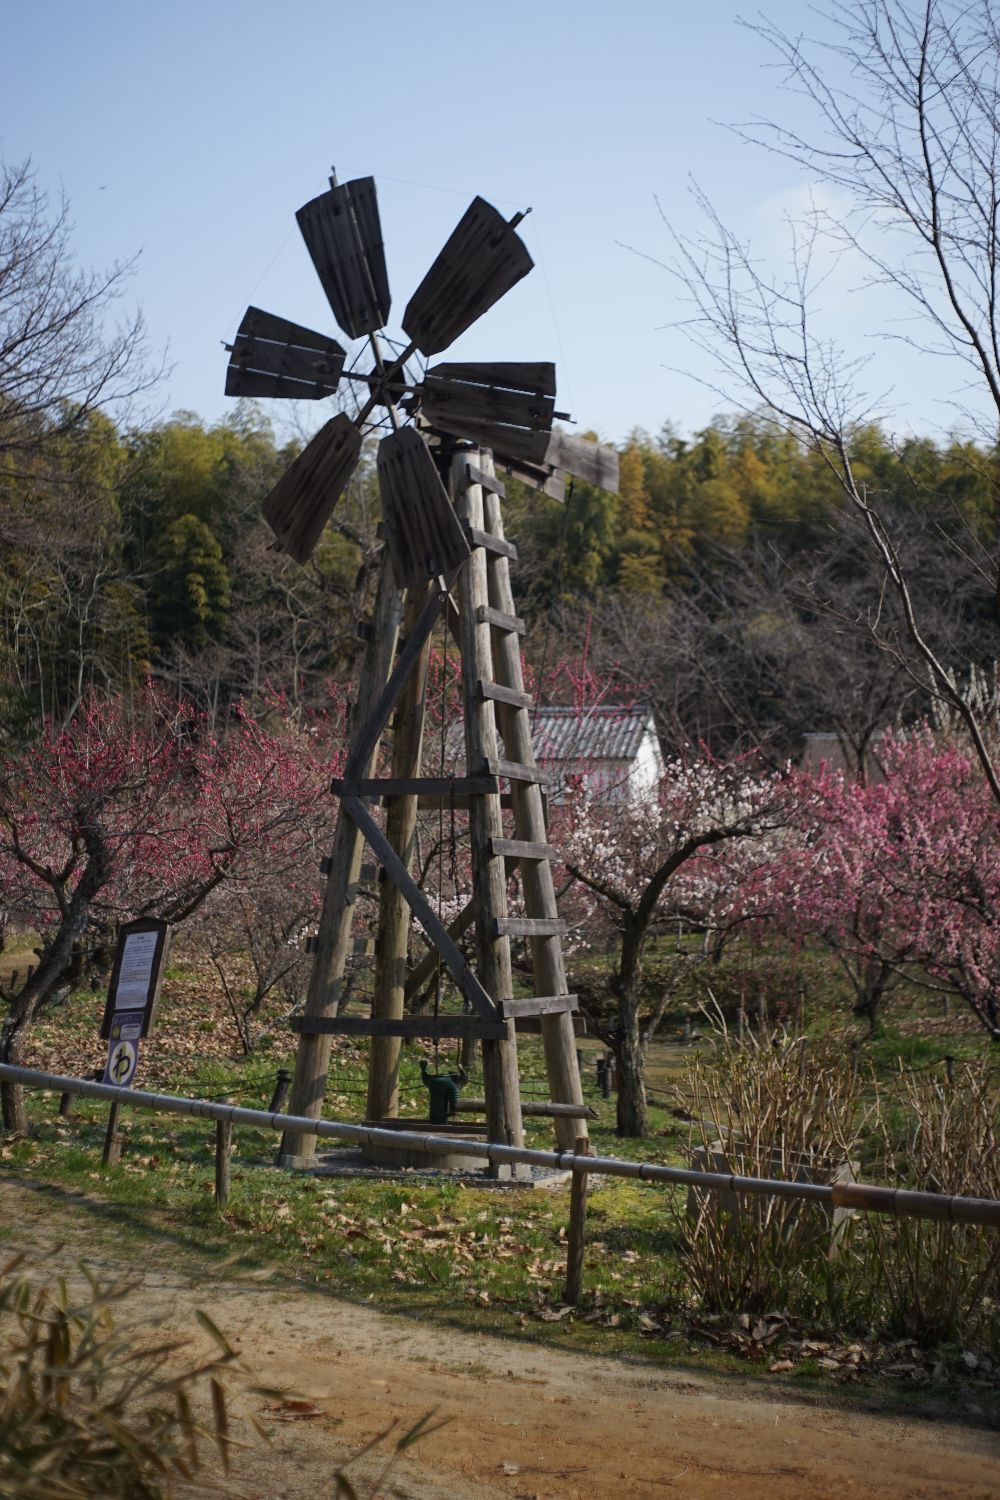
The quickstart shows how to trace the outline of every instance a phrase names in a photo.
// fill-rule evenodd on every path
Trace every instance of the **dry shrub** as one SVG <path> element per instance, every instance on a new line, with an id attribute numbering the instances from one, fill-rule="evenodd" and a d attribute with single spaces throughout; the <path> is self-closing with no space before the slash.
<path id="1" fill-rule="evenodd" d="M 1000 1293 L 1000 1234 L 986 1227 L 869 1215 L 867 1224 L 871 1277 L 881 1303 L 878 1313 L 887 1330 L 930 1344 L 986 1339 L 997 1346 Z M 1000 1199 L 1000 1112 L 989 1058 L 980 1061 L 956 1066 L 952 1082 L 926 1071 L 918 1073 L 902 1069 L 891 1087 L 883 1089 L 877 1131 L 886 1182 L 919 1191 Z"/>
<path id="2" fill-rule="evenodd" d="M 841 1054 L 783 1038 L 773 1041 L 753 1039 L 738 1048 L 724 1032 L 716 1056 L 694 1063 L 684 1104 L 694 1117 L 691 1140 L 692 1158 L 707 1169 L 782 1180 L 826 1182 L 855 1157 L 864 1115 L 860 1079 Z M 691 1293 L 704 1311 L 763 1312 L 774 1308 L 812 1317 L 827 1306 L 842 1268 L 837 1266 L 843 1226 L 835 1227 L 829 1207 L 792 1198 L 692 1191 L 682 1227 L 685 1275 Z"/>
<path id="3" fill-rule="evenodd" d="M 954 1067 L 954 1079 L 902 1067 L 891 1084 L 879 1084 L 853 1067 L 842 1052 L 781 1038 L 771 1043 L 754 1038 L 737 1048 L 723 1029 L 715 1055 L 695 1062 L 682 1101 L 694 1117 L 690 1146 L 695 1165 L 706 1169 L 788 1180 L 830 1181 L 834 1171 L 862 1156 L 871 1166 L 866 1174 L 894 1187 L 1000 1200 L 1000 1129 L 995 1064 L 990 1058 Z M 1000 1235 L 985 1227 L 873 1214 L 845 1215 L 836 1226 L 826 1206 L 770 1196 L 691 1191 L 686 1216 L 680 1220 L 686 1290 L 693 1302 L 708 1314 L 780 1311 L 832 1329 L 914 1339 L 924 1344 L 1000 1347 Z"/>
<path id="4" fill-rule="evenodd" d="M 199 1440 L 210 1439 L 223 1469 L 227 1467 L 229 1436 L 224 1382 L 227 1372 L 237 1367 L 236 1354 L 205 1314 L 195 1314 L 214 1340 L 217 1353 L 176 1373 L 177 1343 L 150 1343 L 149 1337 L 116 1332 L 110 1305 L 128 1289 L 103 1290 L 83 1271 L 87 1284 L 81 1296 L 71 1292 L 64 1281 L 44 1286 L 14 1275 L 17 1260 L 0 1270 L 0 1493 L 12 1500 L 82 1500 L 86 1497 L 121 1497 L 125 1500 L 162 1500 L 174 1493 L 175 1481 L 189 1480 L 204 1467 Z M 212 1420 L 208 1429 L 194 1419 L 192 1397 L 204 1387 L 209 1399 Z"/>

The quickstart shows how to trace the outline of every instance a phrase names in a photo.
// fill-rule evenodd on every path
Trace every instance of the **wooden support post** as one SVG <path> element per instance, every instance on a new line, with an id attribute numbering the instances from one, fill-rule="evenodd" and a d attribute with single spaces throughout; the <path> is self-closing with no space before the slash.
<path id="1" fill-rule="evenodd" d="M 473 886 L 476 919 L 476 949 L 478 976 L 494 1002 L 513 994 L 509 938 L 494 934 L 492 919 L 506 915 L 506 883 L 504 857 L 493 853 L 492 839 L 504 836 L 498 796 L 472 798 L 469 815 Z M 488 600 L 486 553 L 481 549 L 474 550 L 458 580 L 459 632 L 461 638 L 466 764 L 474 775 L 498 754 L 493 702 L 480 696 L 478 682 L 492 679 L 489 625 L 479 620 L 479 610 Z M 516 1037 L 513 1021 L 507 1021 L 506 1041 L 483 1041 L 483 1077 L 487 1108 L 487 1128 L 491 1141 L 521 1146 L 524 1138 L 521 1112 Z M 459 518 L 477 530 L 483 527 L 483 489 L 467 480 L 468 453 L 460 451 L 452 462 L 451 491 Z"/>
<path id="2" fill-rule="evenodd" d="M 338 819 L 320 920 L 317 947 L 303 1014 L 310 1017 L 335 1016 L 338 1012 L 342 982 L 351 943 L 354 896 L 360 873 L 363 843 L 354 821 L 341 810 Z M 389 677 L 398 631 L 401 596 L 387 558 L 382 564 L 371 637 L 364 652 L 354 726 L 357 733 L 366 722 Z M 314 1119 L 321 1117 L 332 1041 L 330 1034 L 300 1035 L 288 1113 Z M 315 1158 L 316 1136 L 286 1131 L 279 1151 L 279 1164 L 308 1166 Z M 358 768 L 358 775 L 370 776 L 375 755 L 374 749 L 365 765 Z"/>
<path id="3" fill-rule="evenodd" d="M 584 1261 L 588 1173 L 574 1171 L 571 1181 L 567 1255 L 567 1270 L 563 1301 L 570 1305 L 576 1305 L 581 1295 Z M 589 1139 L 584 1135 L 578 1135 L 574 1149 L 577 1155 L 590 1155 Z"/>
<path id="4" fill-rule="evenodd" d="M 106 1168 L 118 1164 L 121 1153 L 121 1141 L 118 1123 L 120 1104 L 116 1099 L 110 1107 L 102 1155 L 102 1166 Z"/>
<path id="5" fill-rule="evenodd" d="M 64 1091 L 60 1096 L 58 1114 L 60 1118 L 69 1118 L 73 1110 L 75 1095 Z M 106 1069 L 102 1066 L 93 1070 L 89 1076 L 96 1082 L 102 1081 Z"/>
<path id="6" fill-rule="evenodd" d="M 584 1102 L 577 1060 L 573 1019 L 569 1013 L 543 1015 L 542 1035 L 551 1100 L 578 1105 Z M 511 795 L 517 839 L 534 843 L 547 842 L 546 818 L 541 786 L 532 782 L 511 781 Z M 546 920 L 558 917 L 551 865 L 544 860 L 522 860 L 520 869 L 525 909 L 530 918 Z M 557 935 L 530 939 L 536 993 L 547 995 L 566 994 L 567 985 L 561 940 Z M 508 759 L 532 766 L 535 762 L 529 711 L 500 702 L 496 705 Z M 512 632 L 497 630 L 493 642 L 494 680 L 504 687 L 523 694 L 524 684 L 519 639 Z M 490 607 L 503 614 L 515 613 L 508 558 L 501 553 L 490 554 L 487 566 Z M 499 494 L 475 490 L 481 495 L 486 528 L 496 537 L 504 537 Z M 555 1119 L 556 1142 L 563 1149 L 571 1149 L 580 1131 L 569 1118 Z M 489 477 L 494 473 L 492 456 L 483 451 L 479 465 Z"/>
<path id="7" fill-rule="evenodd" d="M 372 1017 L 399 1019 L 404 1015 L 407 949 L 411 910 L 398 886 L 385 879 L 381 884 Z M 391 778 L 416 778 L 420 776 L 429 642 L 425 641 L 401 693 L 394 720 Z M 369 1120 L 397 1116 L 399 1104 L 398 1078 L 401 1041 L 397 1036 L 373 1036 L 371 1041 L 366 1116 Z M 408 870 L 412 869 L 418 802 L 417 795 L 401 795 L 391 799 L 386 815 L 385 836 Z M 410 638 L 420 618 L 427 596 L 425 591 L 414 588 L 409 591 L 404 612 L 403 635 Z"/>
<path id="8" fill-rule="evenodd" d="M 215 1204 L 220 1209 L 224 1209 L 228 1203 L 231 1179 L 231 1159 L 233 1140 L 233 1128 L 232 1121 L 219 1119 L 216 1123 L 215 1186 Z"/>

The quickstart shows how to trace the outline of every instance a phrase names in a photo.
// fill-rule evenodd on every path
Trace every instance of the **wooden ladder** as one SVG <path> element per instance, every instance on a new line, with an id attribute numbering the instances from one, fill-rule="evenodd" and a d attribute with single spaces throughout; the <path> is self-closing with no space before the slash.
<path id="1" fill-rule="evenodd" d="M 568 992 L 561 939 L 567 928 L 558 915 L 551 863 L 558 853 L 548 841 L 543 789 L 548 777 L 536 766 L 531 723 L 532 698 L 525 691 L 520 643 L 525 623 L 516 615 L 509 568 L 517 550 L 504 536 L 501 507 L 504 491 L 487 450 L 474 455 L 459 451 L 453 463 L 452 490 L 473 554 L 459 582 L 467 766 L 470 772 L 508 780 L 515 837 L 504 836 L 498 792 L 476 799 L 485 805 L 478 852 L 474 841 L 473 865 L 500 867 L 499 901 L 491 891 L 478 909 L 490 916 L 490 938 L 503 941 L 515 936 L 529 939 L 536 996 L 516 1001 L 508 988 L 497 996 L 504 1019 L 540 1019 L 551 1100 L 576 1105 L 583 1103 L 576 1052 L 573 1014 L 578 1000 Z M 506 910 L 506 870 L 516 862 L 526 916 L 510 917 Z M 576 1120 L 556 1120 L 558 1144 L 571 1149 L 581 1133 Z M 489 731 L 494 723 L 503 743 L 503 757 L 492 748 Z M 486 742 L 468 727 L 486 722 Z"/>

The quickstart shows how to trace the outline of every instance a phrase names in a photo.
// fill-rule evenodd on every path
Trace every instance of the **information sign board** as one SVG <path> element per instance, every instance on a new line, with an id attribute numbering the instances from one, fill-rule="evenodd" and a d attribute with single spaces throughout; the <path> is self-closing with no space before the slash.
<path id="1" fill-rule="evenodd" d="M 169 945 L 170 929 L 168 923 L 160 919 L 142 918 L 120 926 L 100 1036 L 112 1041 L 114 1024 L 130 1020 L 130 1035 L 123 1039 L 130 1042 L 149 1035 L 155 1018 Z"/>

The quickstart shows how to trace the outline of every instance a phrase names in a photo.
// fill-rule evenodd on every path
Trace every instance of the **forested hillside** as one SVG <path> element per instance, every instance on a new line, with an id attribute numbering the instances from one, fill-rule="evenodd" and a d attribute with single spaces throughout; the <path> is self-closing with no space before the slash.
<path id="1" fill-rule="evenodd" d="M 776 755 L 796 754 L 805 732 L 835 732 L 858 764 L 878 730 L 928 712 L 922 685 L 901 658 L 875 645 L 870 625 L 893 623 L 876 562 L 826 462 L 759 418 L 723 418 L 688 438 L 666 425 L 657 437 L 636 431 L 621 449 L 621 494 L 615 497 L 575 481 L 564 506 L 508 480 L 508 530 L 521 551 L 514 578 L 536 668 L 585 653 L 600 675 L 653 703 L 665 739 L 703 739 L 718 751 L 757 742 Z M 4 734 L 17 738 L 32 734 L 46 716 L 67 720 L 90 685 L 133 692 L 149 673 L 223 724 L 238 699 L 258 708 L 267 693 L 280 693 L 293 707 L 322 705 L 331 683 L 350 676 L 377 550 L 378 494 L 371 457 L 360 469 L 308 567 L 300 568 L 271 547 L 260 504 L 297 447 L 277 439 L 264 408 L 239 402 L 225 422 L 213 427 L 187 412 L 138 431 L 119 427 L 98 411 L 67 431 L 50 415 L 44 441 L 0 455 L 0 639 Z M 968 444 L 910 440 L 900 445 L 872 427 L 855 435 L 855 473 L 900 535 L 925 634 L 959 676 L 997 656 L 995 589 L 985 560 L 995 531 L 996 454 Z"/>

